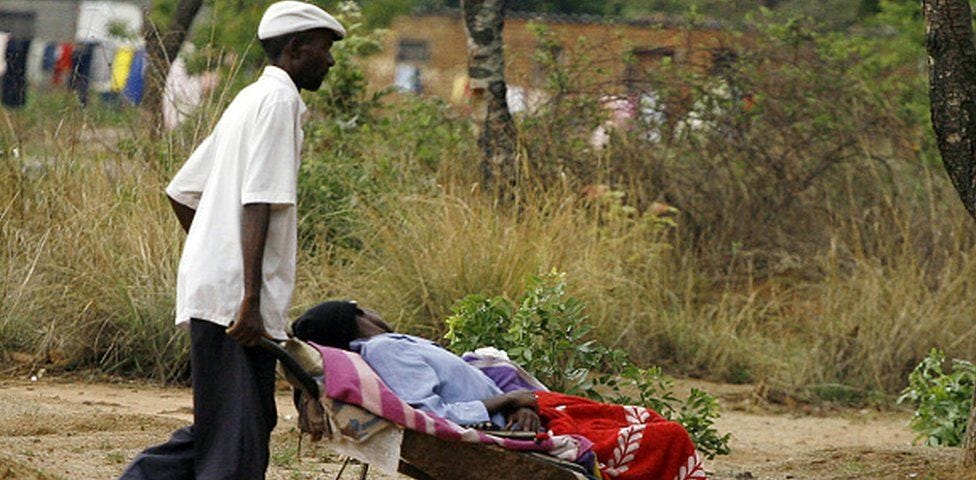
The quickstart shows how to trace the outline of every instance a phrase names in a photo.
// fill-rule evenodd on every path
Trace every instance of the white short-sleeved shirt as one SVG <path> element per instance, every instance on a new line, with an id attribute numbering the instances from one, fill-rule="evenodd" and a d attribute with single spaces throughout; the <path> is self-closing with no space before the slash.
<path id="1" fill-rule="evenodd" d="M 260 295 L 261 312 L 267 332 L 275 338 L 284 338 L 294 285 L 297 242 L 296 188 L 303 134 L 301 129 L 306 108 L 296 86 L 285 71 L 269 65 L 258 80 L 242 90 L 224 112 L 213 131 L 196 149 L 165 190 L 174 200 L 197 210 L 179 264 L 177 283 L 176 324 L 186 326 L 192 317 L 227 326 L 235 320 L 244 293 L 242 239 L 243 206 L 252 203 L 272 204 L 262 266 L 263 279 Z"/>

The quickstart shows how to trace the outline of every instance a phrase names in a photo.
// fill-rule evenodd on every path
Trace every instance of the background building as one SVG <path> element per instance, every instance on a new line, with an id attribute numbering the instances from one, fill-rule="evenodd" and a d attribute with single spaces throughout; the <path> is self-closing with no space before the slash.
<path id="1" fill-rule="evenodd" d="M 591 83 L 603 91 L 590 93 L 620 94 L 639 85 L 646 75 L 664 62 L 673 62 L 704 72 L 711 70 L 717 61 L 730 56 L 732 40 L 715 24 L 689 26 L 673 24 L 664 19 L 618 22 L 610 22 L 599 17 L 579 15 L 553 15 L 512 12 L 507 15 L 503 33 L 506 61 L 506 81 L 516 97 L 509 100 L 514 111 L 519 109 L 519 102 L 531 102 L 532 92 L 542 88 L 545 81 L 545 71 L 538 54 L 541 48 L 549 49 L 546 56 L 559 62 L 570 63 L 585 58 L 590 70 L 578 73 L 592 76 Z M 467 76 L 467 40 L 460 11 L 447 9 L 396 18 L 392 23 L 381 53 L 369 59 L 366 65 L 371 85 L 381 88 L 394 85 L 403 90 L 434 95 L 459 103 L 463 102 Z M 546 31 L 550 41 L 540 42 L 539 29 Z"/>
<path id="2" fill-rule="evenodd" d="M 124 26 L 126 30 L 137 34 L 141 33 L 143 18 L 143 9 L 149 5 L 150 0 L 106 1 L 76 0 L 0 0 L 0 31 L 9 33 L 15 38 L 40 39 L 57 42 L 86 41 L 102 41 L 107 39 L 109 26 L 114 24 Z"/>

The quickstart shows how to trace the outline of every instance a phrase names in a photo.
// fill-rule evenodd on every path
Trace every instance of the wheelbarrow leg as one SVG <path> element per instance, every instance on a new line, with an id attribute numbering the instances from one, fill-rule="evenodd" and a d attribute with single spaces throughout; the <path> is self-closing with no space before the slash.
<path id="1" fill-rule="evenodd" d="M 334 480 L 339 480 L 344 472 L 344 471 L 351 460 L 352 458 L 347 456 L 343 462 L 343 463 L 339 470 L 334 478 Z"/>
<path id="2" fill-rule="evenodd" d="M 343 474 L 346 468 L 353 459 L 353 458 L 347 456 L 343 462 L 342 466 L 334 478 L 334 480 L 339 480 Z M 366 480 L 368 473 L 369 467 L 369 463 L 362 463 L 360 473 L 360 480 Z"/>
<path id="3" fill-rule="evenodd" d="M 437 480 L 422 470 L 412 465 L 401 460 L 398 466 L 398 472 L 417 480 Z"/>

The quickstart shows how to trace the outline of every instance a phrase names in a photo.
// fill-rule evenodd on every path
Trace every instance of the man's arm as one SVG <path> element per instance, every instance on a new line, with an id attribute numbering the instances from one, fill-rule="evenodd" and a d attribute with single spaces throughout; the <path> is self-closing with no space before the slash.
<path id="1" fill-rule="evenodd" d="M 256 345 L 260 337 L 268 337 L 260 312 L 260 295 L 262 283 L 262 265 L 270 214 L 270 204 L 264 203 L 247 204 L 243 207 L 242 230 L 242 250 L 243 256 L 244 294 L 235 323 L 227 330 L 227 334 L 244 346 L 248 347 Z"/>
<path id="2" fill-rule="evenodd" d="M 196 148 L 166 187 L 165 191 L 175 214 L 184 231 L 188 232 L 193 221 L 197 209 L 214 164 L 214 136 L 210 135 Z"/>
<path id="3" fill-rule="evenodd" d="M 195 215 L 195 210 L 186 205 L 177 201 L 168 195 L 167 196 L 172 208 L 181 226 L 187 234 L 191 226 Z"/>

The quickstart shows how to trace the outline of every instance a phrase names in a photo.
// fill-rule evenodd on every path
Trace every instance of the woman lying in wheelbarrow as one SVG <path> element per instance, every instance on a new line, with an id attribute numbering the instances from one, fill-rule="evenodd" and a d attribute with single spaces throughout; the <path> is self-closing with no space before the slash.
<path id="1" fill-rule="evenodd" d="M 622 479 L 705 479 L 705 472 L 689 436 L 680 424 L 666 420 L 656 412 L 642 407 L 603 404 L 583 398 L 548 391 L 527 375 L 495 375 L 496 380 L 430 340 L 396 332 L 375 312 L 360 307 L 354 302 L 332 301 L 323 303 L 305 312 L 292 326 L 295 336 L 302 340 L 325 346 L 357 352 L 396 395 L 415 408 L 435 414 L 461 425 L 493 424 L 497 428 L 527 431 L 546 431 L 553 435 L 581 435 L 591 440 L 603 477 Z"/>

